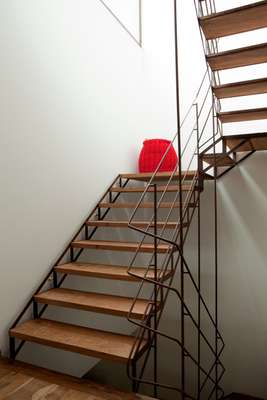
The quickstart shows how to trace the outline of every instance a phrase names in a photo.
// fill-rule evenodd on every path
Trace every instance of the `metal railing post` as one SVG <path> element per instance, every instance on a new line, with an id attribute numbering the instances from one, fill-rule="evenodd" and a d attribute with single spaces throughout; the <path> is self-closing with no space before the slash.
<path id="1" fill-rule="evenodd" d="M 154 383 L 155 381 L 154 390 L 154 397 L 157 398 L 158 394 L 158 390 L 156 382 L 158 381 L 158 364 L 157 345 L 158 347 L 157 338 L 157 330 L 158 326 L 157 317 L 157 285 L 155 282 L 154 287 L 154 332 L 154 338 L 153 342 L 154 348 Z M 158 276 L 158 249 L 157 228 L 158 218 L 157 213 L 158 209 L 157 208 L 157 184 L 154 184 L 154 281 L 157 282 Z"/>
<path id="2" fill-rule="evenodd" d="M 180 109 L 179 86 L 179 62 L 178 39 L 178 21 L 177 4 L 177 0 L 174 0 L 174 10 L 175 50 L 175 59 L 176 81 L 176 106 L 177 128 L 178 154 L 178 175 L 179 183 L 178 187 L 179 193 L 179 221 L 180 227 L 179 244 L 181 257 L 180 258 L 181 294 L 182 301 L 181 304 L 181 343 L 182 347 L 181 352 L 181 395 L 182 400 L 186 399 L 185 398 L 185 353 L 184 349 L 185 339 L 185 323 L 184 296 L 184 277 L 183 250 L 183 232 L 182 225 L 183 221 L 182 186 L 182 168 L 181 157 L 182 151 L 181 140 L 180 117 Z"/>
<path id="3" fill-rule="evenodd" d="M 216 400 L 219 398 L 218 383 L 219 374 L 218 371 L 218 212 L 217 207 L 218 209 L 217 198 L 217 174 L 216 151 L 216 139 L 215 141 L 216 133 L 216 119 L 217 117 L 215 107 L 215 98 L 212 94 L 213 114 L 213 145 L 214 167 L 214 258 L 215 266 L 214 264 L 215 272 L 215 352 L 216 356 L 215 363 L 216 361 L 215 368 L 215 376 L 216 386 L 215 390 Z"/>

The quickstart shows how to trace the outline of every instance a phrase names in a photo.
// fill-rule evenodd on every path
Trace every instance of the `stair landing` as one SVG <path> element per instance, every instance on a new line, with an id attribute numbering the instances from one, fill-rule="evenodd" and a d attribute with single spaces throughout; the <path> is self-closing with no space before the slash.
<path id="1" fill-rule="evenodd" d="M 0 399 L 11 398 L 14 400 L 26 400 L 50 398 L 61 400 L 149 400 L 153 399 L 130 393 L 119 391 L 108 385 L 102 385 L 89 380 L 74 378 L 67 375 L 54 372 L 24 363 L 20 362 L 13 362 L 0 358 Z"/>

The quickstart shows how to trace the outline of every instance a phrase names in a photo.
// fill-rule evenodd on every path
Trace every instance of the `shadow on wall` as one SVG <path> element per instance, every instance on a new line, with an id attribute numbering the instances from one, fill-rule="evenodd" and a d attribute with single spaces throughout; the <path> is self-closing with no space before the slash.
<path id="1" fill-rule="evenodd" d="M 224 354 L 224 359 L 227 370 L 225 377 L 225 384 L 226 392 L 240 392 L 262 397 L 266 397 L 267 391 L 266 376 L 265 372 L 267 367 L 266 353 L 267 315 L 266 287 L 267 283 L 267 250 L 266 243 L 267 221 L 267 192 L 266 167 L 266 151 L 254 155 L 244 163 L 223 178 L 219 185 L 219 206 L 220 268 L 220 303 L 221 325 L 227 346 Z"/>

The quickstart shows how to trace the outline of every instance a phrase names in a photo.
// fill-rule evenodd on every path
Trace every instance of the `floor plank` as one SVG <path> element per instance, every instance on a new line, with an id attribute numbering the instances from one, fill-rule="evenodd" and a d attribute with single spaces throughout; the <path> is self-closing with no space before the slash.
<path id="1" fill-rule="evenodd" d="M 41 368 L 20 362 L 14 362 L 4 359 L 0 359 L 0 400 L 42 400 L 46 399 L 61 400 L 139 400 L 150 399 L 139 395 L 119 391 L 107 385 L 102 385 L 91 381 L 74 378 L 70 376 L 54 372 Z"/>

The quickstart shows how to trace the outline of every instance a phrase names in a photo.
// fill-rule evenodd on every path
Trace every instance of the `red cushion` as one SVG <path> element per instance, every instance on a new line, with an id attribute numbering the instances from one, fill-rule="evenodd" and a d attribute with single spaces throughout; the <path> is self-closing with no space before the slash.
<path id="1" fill-rule="evenodd" d="M 171 147 L 170 145 L 171 141 L 163 139 L 152 139 L 143 141 L 143 147 L 140 154 L 139 159 L 139 172 L 154 172 L 157 168 L 169 145 L 170 147 L 166 156 L 159 169 L 160 172 L 172 171 L 176 168 L 178 159 L 177 155 L 172 144 Z"/>

